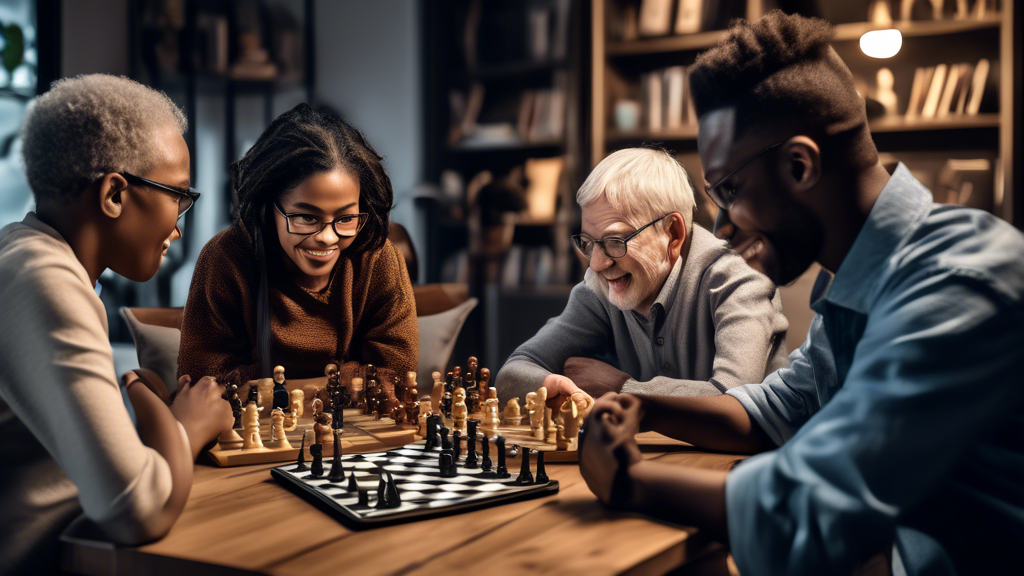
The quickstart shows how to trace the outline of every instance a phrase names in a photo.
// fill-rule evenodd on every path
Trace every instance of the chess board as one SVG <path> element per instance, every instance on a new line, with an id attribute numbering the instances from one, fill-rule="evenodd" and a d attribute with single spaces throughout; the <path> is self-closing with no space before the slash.
<path id="1" fill-rule="evenodd" d="M 326 479 L 331 467 L 331 459 L 324 457 L 324 476 L 315 479 L 309 471 L 295 472 L 296 463 L 271 468 L 271 474 L 277 481 L 352 529 L 362 529 L 404 523 L 473 510 L 558 493 L 558 481 L 520 486 L 515 484 L 519 466 L 509 470 L 510 478 L 496 478 L 480 470 L 464 468 L 465 452 L 458 462 L 458 474 L 453 477 L 441 477 L 438 466 L 440 449 L 426 450 L 423 440 L 403 447 L 378 453 L 344 454 L 342 459 L 347 479 L 336 483 Z M 379 467 L 386 469 L 393 477 L 400 493 L 401 505 L 396 508 L 375 508 L 377 490 L 380 478 Z M 368 504 L 359 505 L 357 492 L 349 492 L 348 487 L 350 474 L 355 474 L 358 490 L 368 490 Z M 490 451 L 496 467 L 497 459 L 493 445 Z"/>

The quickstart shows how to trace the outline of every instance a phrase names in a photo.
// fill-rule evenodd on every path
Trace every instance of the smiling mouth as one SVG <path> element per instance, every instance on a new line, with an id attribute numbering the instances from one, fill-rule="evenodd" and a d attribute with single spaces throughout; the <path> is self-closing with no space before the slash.
<path id="1" fill-rule="evenodd" d="M 608 283 L 611 288 L 616 292 L 622 292 L 626 288 L 630 281 L 631 275 L 627 273 L 622 276 L 612 279 L 606 277 L 605 279 Z"/>
<path id="2" fill-rule="evenodd" d="M 308 259 L 319 261 L 327 261 L 337 250 L 337 248 L 333 248 L 324 250 L 316 250 L 304 248 L 299 249 Z"/>

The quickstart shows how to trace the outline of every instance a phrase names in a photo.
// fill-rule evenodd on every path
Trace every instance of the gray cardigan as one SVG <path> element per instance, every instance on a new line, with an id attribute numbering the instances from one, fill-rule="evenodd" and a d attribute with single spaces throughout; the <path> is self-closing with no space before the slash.
<path id="1" fill-rule="evenodd" d="M 788 364 L 785 336 L 788 326 L 776 288 L 767 277 L 751 269 L 744 260 L 706 230 L 694 224 L 688 256 L 678 259 L 662 288 L 648 318 L 633 311 L 620 311 L 604 297 L 591 270 L 587 270 L 584 281 L 574 287 L 563 314 L 549 320 L 535 336 L 517 348 L 500 370 L 495 382 L 502 405 L 513 397 L 520 397 L 540 387 L 546 375 L 560 373 L 567 358 L 575 356 L 603 359 L 631 376 L 622 391 L 643 395 L 712 396 L 744 384 L 761 382 L 766 375 Z"/>

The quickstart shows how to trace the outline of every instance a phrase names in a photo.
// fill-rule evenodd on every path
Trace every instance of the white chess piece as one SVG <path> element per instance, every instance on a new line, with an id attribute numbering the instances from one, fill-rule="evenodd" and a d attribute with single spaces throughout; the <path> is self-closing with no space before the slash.
<path id="1" fill-rule="evenodd" d="M 432 410 L 431 401 L 425 398 L 420 401 L 418 419 L 419 428 L 418 433 L 420 437 L 426 437 L 427 418 L 430 414 Z"/>
<path id="2" fill-rule="evenodd" d="M 240 449 L 243 444 L 243 438 L 232 428 L 227 429 L 218 438 L 218 445 L 221 451 Z"/>
<path id="3" fill-rule="evenodd" d="M 453 419 L 453 431 L 458 431 L 464 435 L 467 433 L 466 424 L 468 416 L 468 408 L 465 401 L 466 395 L 465 388 L 459 387 L 454 390 L 452 411 Z"/>
<path id="4" fill-rule="evenodd" d="M 298 419 L 304 414 L 304 397 L 305 395 L 303 391 L 299 389 L 295 389 L 290 392 L 290 397 L 292 413 L 297 423 Z"/>
<path id="5" fill-rule="evenodd" d="M 262 449 L 264 446 L 260 434 L 258 406 L 251 403 L 246 405 L 243 411 L 242 421 L 243 427 L 243 449 L 250 449 L 255 448 Z"/>
<path id="6" fill-rule="evenodd" d="M 271 438 L 267 445 L 274 448 L 292 449 L 292 448 L 285 434 L 285 426 L 284 428 L 285 415 L 282 408 L 277 408 L 272 410 L 271 415 Z"/>
<path id="7" fill-rule="evenodd" d="M 518 397 L 514 397 L 507 402 L 503 415 L 505 424 L 508 425 L 518 425 L 521 421 L 521 410 Z"/>
<path id="8" fill-rule="evenodd" d="M 894 81 L 894 75 L 890 69 L 883 67 L 878 70 L 876 77 L 877 89 L 875 95 L 876 100 L 884 107 L 887 116 L 894 116 L 897 112 L 897 96 L 893 89 Z"/>

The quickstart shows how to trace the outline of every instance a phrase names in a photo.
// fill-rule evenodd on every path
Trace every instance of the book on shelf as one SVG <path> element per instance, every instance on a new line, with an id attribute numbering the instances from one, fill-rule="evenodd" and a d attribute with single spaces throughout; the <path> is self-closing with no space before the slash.
<path id="1" fill-rule="evenodd" d="M 965 115 L 970 116 L 978 115 L 983 108 L 997 109 L 998 105 L 994 102 L 997 91 L 991 72 L 992 67 L 988 59 L 981 59 L 976 65 L 969 63 L 939 64 L 933 67 L 919 67 L 915 71 L 905 118 L 909 120 L 919 119 L 946 118 Z"/>
<path id="2" fill-rule="evenodd" d="M 689 89 L 688 70 L 687 66 L 673 66 L 668 68 L 651 71 L 640 76 L 640 85 L 643 126 L 649 132 L 654 134 L 667 130 L 677 130 L 696 123 L 696 115 L 693 107 L 692 94 Z"/>
<path id="3" fill-rule="evenodd" d="M 704 0 L 678 0 L 674 29 L 674 33 L 679 35 L 700 32 L 702 28 L 703 12 Z"/>
<path id="4" fill-rule="evenodd" d="M 672 28 L 672 16 L 673 0 L 642 0 L 639 14 L 638 25 L 638 31 L 641 36 L 661 36 L 669 34 Z"/>

